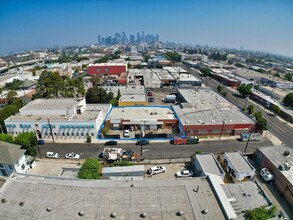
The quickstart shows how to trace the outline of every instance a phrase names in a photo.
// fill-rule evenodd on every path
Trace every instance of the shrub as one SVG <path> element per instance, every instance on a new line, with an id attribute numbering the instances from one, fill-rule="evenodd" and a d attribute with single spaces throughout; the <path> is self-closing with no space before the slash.
<path id="1" fill-rule="evenodd" d="M 100 177 L 99 171 L 100 167 L 99 160 L 95 158 L 90 158 L 86 159 L 84 163 L 83 163 L 81 168 L 78 174 L 78 178 L 83 179 L 99 179 Z"/>
<path id="2" fill-rule="evenodd" d="M 116 161 L 114 162 L 110 165 L 111 167 L 120 166 L 131 166 L 134 164 L 128 161 Z"/>

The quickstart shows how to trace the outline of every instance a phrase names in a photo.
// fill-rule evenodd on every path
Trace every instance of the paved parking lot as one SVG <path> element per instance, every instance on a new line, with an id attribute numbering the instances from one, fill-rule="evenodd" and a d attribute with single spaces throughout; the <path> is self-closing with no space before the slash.
<path id="1" fill-rule="evenodd" d="M 187 165 L 184 163 L 176 163 L 172 164 L 161 164 L 161 165 L 166 167 L 166 172 L 158 174 L 151 176 L 147 174 L 145 176 L 146 179 L 150 178 L 153 179 L 176 179 L 175 174 L 175 173 L 184 169 Z M 156 166 L 158 165 L 145 165 L 145 170 L 149 169 L 151 167 Z"/>

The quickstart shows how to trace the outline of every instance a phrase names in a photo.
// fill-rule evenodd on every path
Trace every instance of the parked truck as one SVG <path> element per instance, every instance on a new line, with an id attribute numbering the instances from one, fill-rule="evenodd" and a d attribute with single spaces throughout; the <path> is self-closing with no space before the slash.
<path id="1" fill-rule="evenodd" d="M 240 136 L 240 140 L 243 141 L 249 141 L 247 140 L 252 141 L 259 141 L 263 138 L 262 137 L 260 133 L 241 133 Z"/>
<path id="2" fill-rule="evenodd" d="M 174 95 L 166 95 L 165 98 L 164 98 L 161 100 L 165 103 L 175 103 L 176 101 L 176 96 Z"/>

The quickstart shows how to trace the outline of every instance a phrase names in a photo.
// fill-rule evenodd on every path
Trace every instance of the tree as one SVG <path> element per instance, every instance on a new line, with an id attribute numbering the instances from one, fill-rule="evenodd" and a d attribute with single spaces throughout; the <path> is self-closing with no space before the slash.
<path id="1" fill-rule="evenodd" d="M 92 82 L 93 86 L 98 86 L 101 82 L 101 77 L 99 75 L 95 74 L 90 77 L 90 81 Z"/>
<path id="2" fill-rule="evenodd" d="M 255 127 L 257 131 L 262 131 L 267 129 L 267 120 L 264 118 L 259 118 L 261 119 L 257 120 L 256 125 Z"/>
<path id="3" fill-rule="evenodd" d="M 199 69 L 203 74 L 205 76 L 210 76 L 211 70 L 209 67 L 200 67 L 200 69 Z"/>
<path id="4" fill-rule="evenodd" d="M 5 85 L 5 89 L 8 90 L 19 90 L 23 83 L 24 82 L 18 79 L 14 79 L 11 83 L 6 83 Z"/>
<path id="5" fill-rule="evenodd" d="M 177 52 L 168 52 L 163 55 L 169 60 L 173 62 L 180 62 L 181 61 L 180 56 Z"/>
<path id="6" fill-rule="evenodd" d="M 87 159 L 86 159 L 84 163 L 83 163 L 81 168 L 78 174 L 78 178 L 83 179 L 99 179 L 100 177 L 100 172 L 99 174 L 100 167 L 99 160 L 95 158 L 89 158 Z"/>
<path id="7" fill-rule="evenodd" d="M 22 147 L 20 148 L 25 149 L 26 149 L 26 153 L 25 154 L 33 156 L 36 156 L 37 152 L 35 148 L 35 147 L 37 144 L 37 139 L 34 133 L 32 132 L 25 132 L 20 134 L 15 137 L 15 143 L 21 145 Z"/>
<path id="8" fill-rule="evenodd" d="M 293 93 L 288 93 L 290 94 L 287 94 L 283 101 L 284 105 L 289 107 L 293 108 Z"/>
<path id="9" fill-rule="evenodd" d="M 0 96 L 2 94 L 3 90 L 3 89 L 0 85 Z"/>
<path id="10" fill-rule="evenodd" d="M 217 86 L 217 90 L 220 94 L 222 92 L 223 88 L 223 86 L 219 85 Z"/>
<path id="11" fill-rule="evenodd" d="M 280 74 L 279 73 L 275 73 L 274 76 L 275 77 L 276 77 L 280 78 Z"/>
<path id="12" fill-rule="evenodd" d="M 252 85 L 250 84 L 242 84 L 242 85 L 237 88 L 237 89 L 243 97 L 249 96 L 250 95 L 252 91 L 251 88 L 252 90 Z"/>
<path id="13" fill-rule="evenodd" d="M 257 90 L 259 89 L 259 85 L 254 85 L 254 89 Z"/>
<path id="14" fill-rule="evenodd" d="M 252 104 L 250 104 L 247 109 L 248 114 L 251 115 L 253 113 L 254 109 L 254 105 Z"/>
<path id="15" fill-rule="evenodd" d="M 109 103 L 113 98 L 113 93 L 111 92 L 107 94 L 107 92 L 101 87 L 93 87 L 89 89 L 88 88 L 86 95 L 86 102 L 89 103 Z"/>
<path id="16" fill-rule="evenodd" d="M 286 80 L 291 81 L 293 77 L 291 73 L 286 73 L 285 76 Z"/>
<path id="17" fill-rule="evenodd" d="M 256 120 L 260 120 L 262 117 L 262 112 L 258 111 L 259 112 L 255 112 L 254 115 L 256 119 Z"/>
<path id="18" fill-rule="evenodd" d="M 17 95 L 17 92 L 12 90 L 8 92 L 7 95 L 8 104 L 11 104 L 13 100 L 14 100 L 16 95 Z"/>
<path id="19" fill-rule="evenodd" d="M 11 143 L 14 143 L 14 140 L 12 135 L 8 134 L 0 134 L 0 141 Z"/>
<path id="20" fill-rule="evenodd" d="M 272 107 L 272 111 L 277 115 L 279 115 L 281 111 L 280 107 L 275 105 Z"/>
<path id="21" fill-rule="evenodd" d="M 274 206 L 273 206 L 269 209 L 267 209 L 263 207 L 258 208 L 250 210 L 245 211 L 245 219 L 248 220 L 265 220 L 270 219 L 275 216 L 275 215 L 277 208 Z"/>
<path id="22" fill-rule="evenodd" d="M 228 64 L 231 64 L 229 65 L 233 64 L 233 60 L 232 59 L 228 59 Z"/>

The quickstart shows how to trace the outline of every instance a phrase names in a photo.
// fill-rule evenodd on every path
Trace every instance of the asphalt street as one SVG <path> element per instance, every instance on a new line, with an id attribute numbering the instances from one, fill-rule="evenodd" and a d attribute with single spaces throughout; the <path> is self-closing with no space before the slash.
<path id="1" fill-rule="evenodd" d="M 142 157 L 154 159 L 190 157 L 195 151 L 199 151 L 207 153 L 216 153 L 223 152 L 240 151 L 244 152 L 247 142 L 242 142 L 235 140 L 223 140 L 219 141 L 203 141 L 198 144 L 194 145 L 173 145 L 169 143 L 165 142 L 155 143 L 150 142 L 150 144 L 142 147 L 140 146 L 136 146 L 135 142 L 131 143 L 120 143 L 116 146 L 111 146 L 122 148 L 125 150 L 134 150 L 140 156 L 142 149 Z M 81 159 L 92 157 L 97 158 L 103 150 L 105 146 L 103 144 L 71 143 L 47 143 L 44 145 L 40 145 L 39 148 L 41 153 L 41 157 L 45 157 L 46 152 L 50 151 L 55 152 L 60 154 L 60 158 L 65 158 L 65 154 L 72 152 L 76 153 L 81 154 Z M 260 141 L 253 141 L 249 142 L 246 152 L 251 153 L 255 151 L 257 147 L 264 146 L 269 146 L 273 144 L 266 138 L 264 138 Z M 40 157 L 39 153 L 37 156 Z"/>
<path id="2" fill-rule="evenodd" d="M 279 120 L 270 113 L 265 109 L 261 107 L 260 107 L 250 100 L 246 100 L 245 98 L 241 98 L 238 92 L 236 93 L 226 88 L 223 90 L 227 91 L 227 94 L 226 99 L 228 100 L 235 105 L 242 109 L 246 106 L 246 107 L 250 104 L 254 104 L 254 110 L 255 112 L 260 111 L 262 112 L 263 117 L 267 119 L 268 121 L 269 127 L 269 131 L 280 140 L 288 147 L 293 148 L 293 128 L 289 126 L 284 122 Z M 207 83 L 207 86 L 211 88 L 215 91 L 217 92 L 217 86 L 222 84 L 211 78 L 206 78 L 203 83 Z M 194 75 L 198 78 L 202 77 L 194 70 L 184 65 L 178 64 L 180 66 L 184 68 Z"/>

